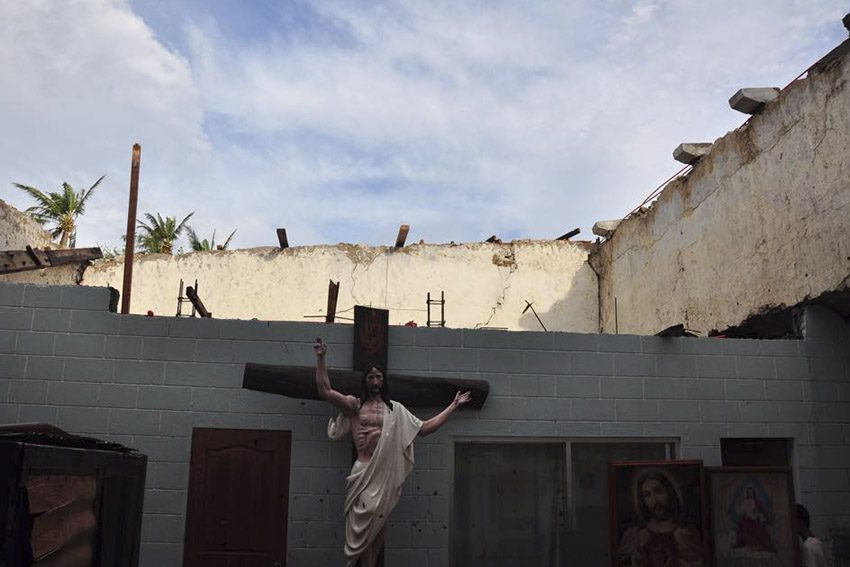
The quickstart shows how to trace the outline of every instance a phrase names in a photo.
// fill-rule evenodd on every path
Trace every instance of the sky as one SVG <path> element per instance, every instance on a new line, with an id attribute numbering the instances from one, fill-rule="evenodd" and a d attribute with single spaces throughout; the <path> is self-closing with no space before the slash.
<path id="1" fill-rule="evenodd" d="M 393 245 L 400 224 L 410 224 L 409 243 L 475 242 L 496 235 L 503 240 L 555 238 L 577 227 L 588 240 L 594 221 L 622 218 L 681 166 L 671 156 L 678 143 L 713 141 L 741 125 L 747 117 L 728 108 L 728 99 L 741 87 L 784 86 L 848 36 L 840 20 L 850 7 L 839 0 L 511 0 L 356 1 L 352 0 L 20 0 L 0 2 L 0 199 L 22 210 L 34 203 L 13 182 L 58 192 L 63 182 L 85 189 L 105 174 L 79 223 L 77 245 L 118 247 L 126 227 L 132 144 L 142 144 L 139 211 L 181 218 L 194 211 L 190 224 L 203 239 L 216 232 L 218 243 L 236 229 L 231 248 L 277 245 L 276 228 L 286 228 L 290 246 L 345 243 Z"/>

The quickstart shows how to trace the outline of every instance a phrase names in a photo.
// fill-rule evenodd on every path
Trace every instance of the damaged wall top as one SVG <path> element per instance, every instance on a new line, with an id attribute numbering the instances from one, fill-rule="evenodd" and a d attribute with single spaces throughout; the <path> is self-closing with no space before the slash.
<path id="1" fill-rule="evenodd" d="M 749 316 L 776 307 L 791 306 L 831 291 L 846 291 L 850 282 L 850 86 L 850 59 L 846 55 L 795 82 L 742 127 L 717 140 L 710 154 L 700 160 L 688 175 L 671 183 L 647 212 L 622 222 L 610 240 L 604 243 L 593 262 L 600 275 L 601 331 L 650 335 L 679 322 L 702 333 L 738 325 Z"/>
<path id="2" fill-rule="evenodd" d="M 46 246 L 51 246 L 52 240 L 49 232 L 45 231 L 40 225 L 24 213 L 9 205 L 0 198 L 0 250 L 23 250 L 28 244 L 34 248 L 40 248 Z"/>
<path id="3" fill-rule="evenodd" d="M 542 330 L 531 309 L 523 312 L 529 300 L 549 331 L 596 332 L 598 327 L 597 278 L 587 263 L 588 247 L 567 241 L 518 241 L 504 244 L 472 243 L 457 245 L 416 244 L 400 249 L 351 245 L 299 247 L 283 249 L 267 248 L 186 254 L 179 256 L 151 255 L 136 257 L 131 312 L 174 316 L 176 312 L 180 279 L 192 286 L 197 278 L 200 298 L 215 318 L 309 321 L 323 320 L 305 317 L 326 314 L 329 279 L 340 283 L 337 316 L 352 317 L 354 304 L 390 309 L 390 324 L 403 324 L 411 320 L 422 326 L 427 323 L 426 294 L 437 300 L 444 291 L 446 326 L 456 328 L 503 328 L 513 330 Z M 123 262 L 119 260 L 96 263 L 85 271 L 83 285 L 122 287 Z M 440 320 L 440 306 L 432 306 L 432 320 Z"/>

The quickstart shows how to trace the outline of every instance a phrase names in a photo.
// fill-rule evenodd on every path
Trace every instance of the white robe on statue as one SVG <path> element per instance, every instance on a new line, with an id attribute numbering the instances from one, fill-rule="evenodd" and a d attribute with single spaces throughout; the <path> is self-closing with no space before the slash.
<path id="1" fill-rule="evenodd" d="M 354 566 L 361 555 L 376 538 L 384 527 L 391 511 L 400 499 L 402 485 L 414 467 L 413 442 L 422 425 L 422 421 L 408 411 L 401 403 L 393 401 L 393 411 L 383 404 L 383 424 L 381 436 L 371 460 L 367 463 L 356 461 L 346 482 L 345 519 L 346 524 L 345 531 L 346 535 L 345 552 L 348 567 Z M 334 440 L 338 440 L 350 431 L 349 419 L 340 413 L 335 420 L 331 419 L 328 426 L 328 436 Z"/>

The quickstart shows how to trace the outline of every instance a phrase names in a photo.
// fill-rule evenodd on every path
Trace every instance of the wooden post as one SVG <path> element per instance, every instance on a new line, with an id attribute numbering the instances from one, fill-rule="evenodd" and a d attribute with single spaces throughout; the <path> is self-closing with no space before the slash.
<path id="1" fill-rule="evenodd" d="M 289 247 L 287 236 L 285 228 L 278 228 L 276 231 L 279 242 L 280 250 L 285 249 Z"/>
<path id="2" fill-rule="evenodd" d="M 405 224 L 402 224 L 399 229 L 399 230 L 395 244 L 395 248 L 400 248 L 404 247 L 405 243 L 409 230 L 409 225 Z"/>
<path id="3" fill-rule="evenodd" d="M 125 241 L 124 275 L 122 289 L 122 301 L 121 314 L 129 314 L 130 310 L 133 266 L 138 193 L 138 189 L 141 147 L 139 143 L 133 144 L 131 166 L 130 187 L 127 226 Z"/>
<path id="4" fill-rule="evenodd" d="M 339 282 L 335 283 L 331 280 L 329 280 L 328 298 L 326 318 L 325 323 L 334 323 L 339 290 Z"/>

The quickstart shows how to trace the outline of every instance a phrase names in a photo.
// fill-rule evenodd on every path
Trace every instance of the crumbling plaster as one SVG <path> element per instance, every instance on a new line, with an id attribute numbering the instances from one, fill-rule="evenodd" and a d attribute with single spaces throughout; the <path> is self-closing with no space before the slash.
<path id="1" fill-rule="evenodd" d="M 845 57 L 791 85 L 746 124 L 716 141 L 711 153 L 698 162 L 690 173 L 672 182 L 648 211 L 624 221 L 591 259 L 600 277 L 600 332 L 651 334 L 678 323 L 704 333 L 737 325 L 749 316 L 774 307 L 791 306 L 831 291 L 848 289 L 850 270 L 850 87 L 850 58 Z"/>
<path id="2" fill-rule="evenodd" d="M 137 257 L 133 270 L 132 313 L 176 314 L 179 281 L 192 286 L 197 278 L 200 298 L 216 318 L 305 321 L 326 313 L 329 279 L 340 283 L 337 316 L 352 317 L 354 304 L 390 309 L 390 324 L 403 324 L 411 320 L 422 326 L 427 323 L 426 294 L 437 300 L 444 291 L 446 326 L 456 328 L 503 328 L 513 330 L 542 330 L 531 310 L 522 313 L 528 299 L 549 331 L 596 332 L 598 326 L 597 279 L 587 262 L 588 245 L 562 241 L 522 241 L 501 244 L 477 243 L 443 245 L 417 244 L 400 249 L 354 245 L 295 247 L 282 250 L 270 248 L 193 253 L 178 256 L 146 255 Z M 98 261 L 85 271 L 83 285 L 110 286 L 121 290 L 123 261 Z M 432 320 L 440 318 L 440 306 L 432 306 Z"/>
<path id="3" fill-rule="evenodd" d="M 0 198 L 0 250 L 23 250 L 28 245 L 36 248 L 52 245 L 50 233 L 46 231 L 26 214 L 9 205 Z"/>

